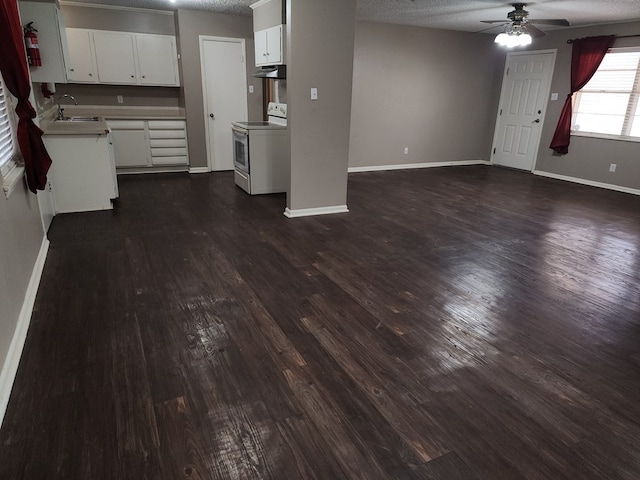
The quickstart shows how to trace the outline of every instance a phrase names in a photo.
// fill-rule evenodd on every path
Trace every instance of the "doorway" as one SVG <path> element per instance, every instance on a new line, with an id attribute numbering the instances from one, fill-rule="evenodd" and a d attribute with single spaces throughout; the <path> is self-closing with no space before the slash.
<path id="1" fill-rule="evenodd" d="M 200 47 L 203 93 L 205 131 L 206 135 L 207 163 L 209 171 L 233 170 L 234 166 L 232 147 L 232 137 L 231 122 L 236 121 L 246 121 L 248 116 L 247 99 L 245 40 L 236 38 L 200 36 Z"/>
<path id="2" fill-rule="evenodd" d="M 507 56 L 491 157 L 492 164 L 529 171 L 533 170 L 537 156 L 555 62 L 556 54 L 555 50 L 528 52 L 509 52 Z"/>

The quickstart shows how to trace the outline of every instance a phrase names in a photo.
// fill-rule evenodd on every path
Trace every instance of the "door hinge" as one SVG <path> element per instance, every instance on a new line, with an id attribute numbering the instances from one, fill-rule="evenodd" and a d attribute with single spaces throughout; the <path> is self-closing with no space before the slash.
<path id="1" fill-rule="evenodd" d="M 501 116 L 502 115 L 502 111 L 504 110 L 500 109 L 499 115 Z"/>
<path id="2" fill-rule="evenodd" d="M 506 73 L 507 77 L 509 75 L 510 69 L 508 66 Z"/>
<path id="3" fill-rule="evenodd" d="M 494 146 L 493 151 L 494 156 L 496 152 L 496 148 Z"/>

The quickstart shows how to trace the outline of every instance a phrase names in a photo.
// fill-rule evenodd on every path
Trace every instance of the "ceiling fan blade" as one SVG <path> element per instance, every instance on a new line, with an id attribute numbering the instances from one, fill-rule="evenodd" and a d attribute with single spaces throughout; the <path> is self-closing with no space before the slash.
<path id="1" fill-rule="evenodd" d="M 511 22 L 505 22 L 500 25 L 494 25 L 487 28 L 483 29 L 479 31 L 471 32 L 472 33 L 483 33 L 490 30 L 500 28 L 510 23 Z"/>
<path id="2" fill-rule="evenodd" d="M 570 26 L 570 22 L 565 19 L 531 19 L 527 21 L 529 22 L 527 23 L 533 23 L 547 25 L 568 26 Z"/>
<path id="3" fill-rule="evenodd" d="M 482 23 L 512 23 L 503 19 L 501 20 L 481 20 Z"/>
<path id="4" fill-rule="evenodd" d="M 532 37 L 537 38 L 541 37 L 546 35 L 547 34 L 543 31 L 534 26 L 529 23 L 527 23 L 524 27 L 526 30 Z"/>

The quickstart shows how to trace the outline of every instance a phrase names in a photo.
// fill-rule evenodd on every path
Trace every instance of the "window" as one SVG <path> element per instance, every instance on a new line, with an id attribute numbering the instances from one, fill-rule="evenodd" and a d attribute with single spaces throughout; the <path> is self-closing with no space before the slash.
<path id="1" fill-rule="evenodd" d="M 14 160 L 16 143 L 14 133 L 14 117 L 15 117 L 9 97 L 9 92 L 5 89 L 0 75 L 0 179 L 7 176 L 9 172 L 15 165 Z"/>
<path id="2" fill-rule="evenodd" d="M 574 97 L 572 125 L 572 132 L 581 135 L 630 140 L 640 142 L 640 109 L 639 105 L 640 89 L 640 48 L 624 49 L 611 49 L 592 78 Z"/>

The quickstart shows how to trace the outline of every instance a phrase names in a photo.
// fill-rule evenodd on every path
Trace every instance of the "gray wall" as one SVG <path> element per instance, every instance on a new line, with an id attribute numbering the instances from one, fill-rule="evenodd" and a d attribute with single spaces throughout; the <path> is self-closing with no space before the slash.
<path id="1" fill-rule="evenodd" d="M 61 5 L 61 9 L 67 27 L 156 34 L 175 35 L 175 21 L 173 12 L 166 11 L 162 12 L 126 10 L 89 6 Z M 64 92 L 74 95 L 80 105 L 117 105 L 117 95 L 123 95 L 124 106 L 150 106 L 173 107 L 179 105 L 179 89 L 175 87 L 155 87 L 100 85 L 74 84 L 56 84 L 56 97 Z M 52 105 L 43 101 L 41 96 L 36 96 L 39 109 L 48 108 Z"/>
<path id="2" fill-rule="evenodd" d="M 202 82 L 200 56 L 199 35 L 205 35 L 246 39 L 247 73 L 247 86 L 253 85 L 255 94 L 248 94 L 248 110 L 249 120 L 262 120 L 262 103 L 261 80 L 250 76 L 255 71 L 254 62 L 254 49 L 252 19 L 248 17 L 179 9 L 176 13 L 176 27 L 178 38 L 178 50 L 181 55 L 180 67 L 181 71 L 182 86 L 180 90 L 180 106 L 185 107 L 187 118 L 188 145 L 191 167 L 207 167 L 207 161 Z"/>
<path id="3" fill-rule="evenodd" d="M 349 167 L 356 167 L 435 162 L 489 159 L 505 55 L 493 42 L 494 36 L 414 27 L 358 22 L 356 30 Z M 403 153 L 405 147 L 409 147 L 409 155 Z"/>
<path id="4" fill-rule="evenodd" d="M 566 39 L 602 35 L 636 35 L 640 33 L 640 22 L 627 23 L 561 30 L 549 33 L 546 37 L 535 39 L 531 49 L 557 48 L 557 59 L 550 91 L 559 93 L 559 101 L 550 101 L 543 129 L 538 157 L 535 168 L 541 171 L 630 188 L 640 189 L 640 143 L 572 136 L 568 154 L 563 156 L 556 155 L 549 147 L 563 104 L 564 99 L 569 92 L 570 79 L 571 45 L 566 43 Z M 615 47 L 632 46 L 640 46 L 640 37 L 616 40 Z M 615 173 L 608 172 L 610 163 L 617 163 L 617 169 Z"/>
<path id="5" fill-rule="evenodd" d="M 7 353 L 16 328 L 18 317 L 23 304 L 27 287 L 44 235 L 36 196 L 27 191 L 25 183 L 21 183 L 7 200 L 4 195 L 0 193 L 0 331 L 0 363 L 3 369 Z"/>
<path id="6" fill-rule="evenodd" d="M 287 206 L 292 210 L 346 205 L 346 197 L 353 61 L 353 50 L 355 30 L 355 0 L 287 0 L 288 59 L 287 98 L 289 109 L 289 131 L 291 139 L 291 180 L 287 198 Z M 318 87 L 318 101 L 310 101 L 310 87 Z"/>
<path id="7" fill-rule="evenodd" d="M 147 10 L 143 11 L 125 10 L 92 6 L 61 5 L 66 27 L 145 33 L 175 35 L 175 25 L 173 11 L 153 11 Z"/>

